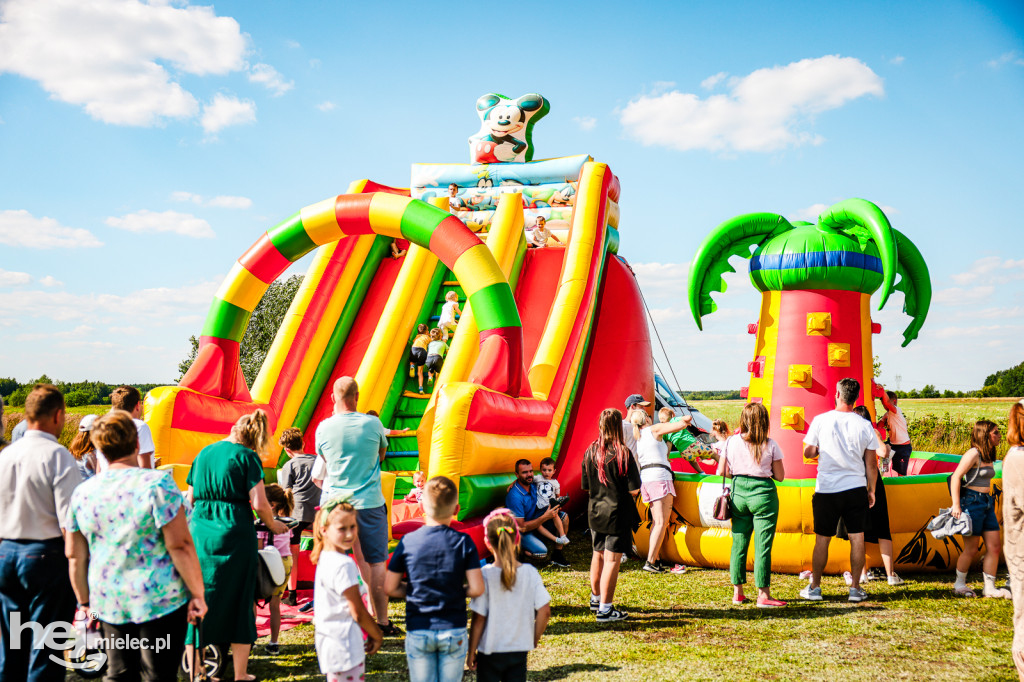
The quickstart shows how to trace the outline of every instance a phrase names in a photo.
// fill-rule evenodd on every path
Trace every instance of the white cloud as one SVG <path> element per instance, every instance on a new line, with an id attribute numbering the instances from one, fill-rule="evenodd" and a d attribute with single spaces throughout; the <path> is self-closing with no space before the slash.
<path id="1" fill-rule="evenodd" d="M 207 202 L 208 206 L 213 207 L 237 209 L 249 209 L 252 205 L 252 201 L 250 198 L 241 196 L 232 196 L 222 195 L 214 197 Z"/>
<path id="2" fill-rule="evenodd" d="M 300 43 L 294 40 L 289 39 L 285 41 L 285 46 L 291 49 L 297 49 L 301 47 Z"/>
<path id="3" fill-rule="evenodd" d="M 46 249 L 55 248 L 89 248 L 103 246 L 101 242 L 88 230 L 61 226 L 57 220 L 47 217 L 36 218 L 26 210 L 2 210 L 0 214 L 0 244 L 30 248 Z"/>
<path id="4" fill-rule="evenodd" d="M 215 234 L 207 221 L 189 214 L 181 213 L 174 211 L 154 212 L 147 210 L 142 210 L 120 217 L 108 217 L 105 222 L 109 226 L 137 233 L 157 233 L 168 232 L 196 238 L 213 238 Z"/>
<path id="5" fill-rule="evenodd" d="M 294 87 L 294 81 L 286 81 L 282 75 L 273 67 L 264 63 L 259 63 L 251 67 L 248 78 L 251 82 L 263 85 L 269 90 L 273 91 L 274 96 L 281 96 Z"/>
<path id="6" fill-rule="evenodd" d="M 43 277 L 38 280 L 41 285 L 48 287 L 54 287 L 63 286 L 64 283 L 49 275 Z"/>
<path id="7" fill-rule="evenodd" d="M 700 83 L 701 87 L 707 90 L 711 90 L 729 75 L 725 72 L 720 72 L 705 79 Z"/>
<path id="8" fill-rule="evenodd" d="M 1010 64 L 1018 66 L 1024 66 L 1024 58 L 1019 51 L 1013 50 L 1014 51 L 1005 52 L 997 58 L 990 60 L 987 65 L 992 68 L 999 68 L 1007 64 Z"/>
<path id="9" fill-rule="evenodd" d="M 245 68 L 246 38 L 233 18 L 216 16 L 212 7 L 194 6 L 179 7 L 167 2 L 142 3 L 135 0 L 46 0 L 8 0 L 0 10 L 0 72 L 10 72 L 36 81 L 56 100 L 83 107 L 92 118 L 117 125 L 152 126 L 166 119 L 192 119 L 199 111 L 197 99 L 174 80 L 164 64 L 168 64 L 177 72 L 199 76 L 222 75 Z"/>
<path id="10" fill-rule="evenodd" d="M 198 204 L 202 204 L 202 197 L 203 196 L 183 191 L 176 191 L 171 193 L 171 200 L 178 202 L 190 202 Z"/>
<path id="11" fill-rule="evenodd" d="M 256 107 L 254 102 L 250 100 L 243 100 L 218 93 L 210 104 L 204 105 L 201 123 L 205 131 L 210 134 L 214 134 L 229 126 L 256 122 Z"/>
<path id="12" fill-rule="evenodd" d="M 211 198 L 207 200 L 201 195 L 183 191 L 176 191 L 171 193 L 171 200 L 178 202 L 189 202 L 210 207 L 237 209 L 249 209 L 252 205 L 252 201 L 250 198 L 241 196 L 221 195 Z"/>
<path id="13" fill-rule="evenodd" d="M 0 269 L 0 287 L 6 287 L 22 285 L 31 283 L 32 278 L 28 273 L 11 271 Z"/>
<path id="14" fill-rule="evenodd" d="M 594 130 L 597 124 L 597 120 L 595 117 L 587 116 L 581 117 L 573 117 L 573 122 L 583 131 L 588 132 Z"/>
<path id="15" fill-rule="evenodd" d="M 901 65 L 905 61 L 905 57 L 901 55 L 897 55 L 889 60 L 889 63 L 895 65 Z"/>
<path id="16" fill-rule="evenodd" d="M 990 256 L 976 260 L 968 270 L 952 275 L 951 279 L 958 285 L 968 285 L 973 283 L 996 284 L 1004 284 L 1014 281 L 1024 279 L 1024 259 L 1003 258 L 999 256 Z"/>
<path id="17" fill-rule="evenodd" d="M 336 104 L 333 102 L 328 100 L 321 103 L 317 105 L 317 109 L 318 109 L 322 112 L 326 112 L 334 110 L 336 108 Z"/>
<path id="18" fill-rule="evenodd" d="M 933 304 L 941 304 L 951 307 L 974 306 L 991 302 L 992 297 L 995 292 L 995 286 L 977 286 L 970 288 L 951 287 L 937 291 L 933 297 Z"/>
<path id="19" fill-rule="evenodd" d="M 804 144 L 819 144 L 823 138 L 804 129 L 818 113 L 838 108 L 865 95 L 884 96 L 883 80 L 859 59 L 832 55 L 759 70 L 729 82 L 729 94 L 713 95 L 703 100 L 697 95 L 674 90 L 658 95 L 642 95 L 631 101 L 620 113 L 620 120 L 628 135 L 647 146 L 656 145 L 685 151 L 693 149 L 751 151 L 767 152 Z"/>
<path id="20" fill-rule="evenodd" d="M 314 69 L 316 69 L 320 67 L 322 63 L 320 59 L 314 58 L 309 60 L 309 66 Z"/>

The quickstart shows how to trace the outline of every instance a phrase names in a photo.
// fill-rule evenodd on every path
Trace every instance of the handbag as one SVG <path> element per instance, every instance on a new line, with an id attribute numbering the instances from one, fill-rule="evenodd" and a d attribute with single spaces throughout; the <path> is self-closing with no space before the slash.
<path id="1" fill-rule="evenodd" d="M 721 521 L 726 521 L 730 520 L 732 516 L 731 501 L 731 487 L 728 485 L 724 485 L 723 492 L 716 500 L 714 506 L 714 519 Z M 724 473 L 727 478 L 729 475 L 729 466 L 728 459 L 726 459 L 725 469 Z M 722 449 L 723 453 L 727 452 L 729 441 L 732 437 L 731 435 Z"/>

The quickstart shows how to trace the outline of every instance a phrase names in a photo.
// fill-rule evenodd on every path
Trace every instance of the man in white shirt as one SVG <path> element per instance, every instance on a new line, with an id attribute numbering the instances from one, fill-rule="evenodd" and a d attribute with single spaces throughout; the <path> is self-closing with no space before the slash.
<path id="1" fill-rule="evenodd" d="M 63 536 L 70 499 L 81 478 L 75 459 L 57 440 L 66 420 L 63 395 L 53 385 L 39 384 L 27 396 L 24 409 L 27 428 L 24 438 L 0 451 L 0 608 L 0 680 L 64 680 L 66 669 L 52 660 L 58 660 L 62 652 L 32 647 L 33 629 L 28 624 L 44 628 L 56 622 L 72 620 L 76 600 L 71 586 Z"/>
<path id="2" fill-rule="evenodd" d="M 111 411 L 122 410 L 130 413 L 137 430 L 139 443 L 138 464 L 140 468 L 154 469 L 155 449 L 150 427 L 141 419 L 143 406 L 141 394 L 138 389 L 133 386 L 123 385 L 114 390 L 111 396 Z M 98 472 L 106 471 L 108 464 L 101 451 L 97 450 L 97 458 Z"/>
<path id="3" fill-rule="evenodd" d="M 884 451 L 870 422 L 853 412 L 860 390 L 859 382 L 847 377 L 837 384 L 835 410 L 815 416 L 804 439 L 804 458 L 818 460 L 818 470 L 812 504 L 816 540 L 812 560 L 812 575 L 809 585 L 799 593 L 804 599 L 818 601 L 822 599 L 820 581 L 827 561 L 829 544 L 841 520 L 845 523 L 851 546 L 851 570 L 853 582 L 849 592 L 849 602 L 862 602 L 869 596 L 859 585 L 865 561 L 865 545 L 864 536 L 869 508 L 874 505 L 874 493 L 878 475 L 876 457 L 884 456 Z"/>
<path id="4" fill-rule="evenodd" d="M 650 401 L 646 401 L 642 395 L 638 394 L 631 394 L 625 401 L 626 412 L 623 421 L 623 434 L 625 443 L 635 459 L 637 458 L 637 452 L 636 443 L 633 432 L 633 426 L 630 420 L 631 413 L 636 410 L 640 410 L 646 412 L 646 408 L 651 405 Z"/>

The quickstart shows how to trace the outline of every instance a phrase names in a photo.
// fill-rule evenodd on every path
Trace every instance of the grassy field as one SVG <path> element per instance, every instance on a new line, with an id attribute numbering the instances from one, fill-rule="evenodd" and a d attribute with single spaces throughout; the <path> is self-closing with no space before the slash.
<path id="1" fill-rule="evenodd" d="M 799 600 L 796 593 L 805 583 L 794 576 L 773 576 L 774 596 L 791 602 L 786 608 L 771 611 L 731 606 L 731 591 L 726 571 L 693 569 L 683 576 L 643 574 L 637 561 L 625 564 L 615 602 L 632 614 L 628 621 L 598 626 L 587 606 L 589 549 L 584 537 L 575 533 L 568 553 L 573 569 L 543 569 L 542 574 L 552 598 L 552 619 L 540 647 L 530 655 L 530 680 L 614 680 L 637 681 L 791 679 L 820 680 L 998 680 L 1015 678 L 1010 656 L 1012 604 L 1005 600 L 953 598 L 950 577 L 931 574 L 904 576 L 908 583 L 899 587 L 867 582 L 871 601 L 856 605 L 846 602 L 846 587 L 837 577 L 823 580 L 826 602 L 811 604 Z M 310 625 L 304 625 L 282 634 L 282 655 L 270 658 L 258 642 L 249 669 L 259 679 L 320 681 Z M 381 652 L 368 659 L 367 680 L 407 680 L 402 638 L 389 638 Z M 395 601 L 390 607 L 392 620 L 404 628 L 404 604 Z"/>
<path id="2" fill-rule="evenodd" d="M 1010 408 L 1018 400 L 1011 398 L 962 398 L 940 399 L 907 399 L 899 400 L 899 406 L 908 420 L 919 418 L 929 415 L 942 416 L 948 414 L 952 418 L 972 422 L 982 419 L 989 419 L 998 423 L 1006 421 Z M 738 425 L 740 414 L 746 401 L 740 400 L 708 400 L 691 403 L 711 419 L 725 419 L 733 429 Z M 876 401 L 876 408 L 879 412 L 883 409 L 880 401 Z"/>

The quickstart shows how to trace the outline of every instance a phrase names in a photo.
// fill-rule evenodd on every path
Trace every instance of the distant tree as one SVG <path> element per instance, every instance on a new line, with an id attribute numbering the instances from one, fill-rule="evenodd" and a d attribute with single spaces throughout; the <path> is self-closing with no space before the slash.
<path id="1" fill-rule="evenodd" d="M 7 397 L 10 395 L 20 387 L 20 383 L 16 379 L 10 378 L 0 378 L 0 396 Z"/>
<path id="2" fill-rule="evenodd" d="M 940 393 L 936 390 L 935 386 L 931 384 L 926 384 L 921 390 L 919 394 L 921 398 L 936 398 L 940 397 Z"/>
<path id="3" fill-rule="evenodd" d="M 955 393 L 951 390 L 947 389 L 943 391 L 942 397 L 945 398 L 953 398 L 957 397 Z"/>
<path id="4" fill-rule="evenodd" d="M 278 280 L 270 284 L 262 299 L 253 311 L 240 346 L 240 363 L 247 385 L 251 388 L 296 293 L 303 280 L 302 275 L 294 275 L 284 280 Z M 191 349 L 189 355 L 179 364 L 180 380 L 192 365 L 198 352 L 199 340 L 194 336 L 190 338 Z"/>
<path id="5" fill-rule="evenodd" d="M 81 389 L 75 389 L 65 394 L 65 404 L 69 407 L 76 407 L 86 405 L 93 404 L 92 397 L 89 393 Z"/>
<path id="6" fill-rule="evenodd" d="M 873 376 L 876 380 L 881 377 L 882 371 L 882 364 L 880 360 L 879 356 L 875 355 L 873 358 Z"/>

